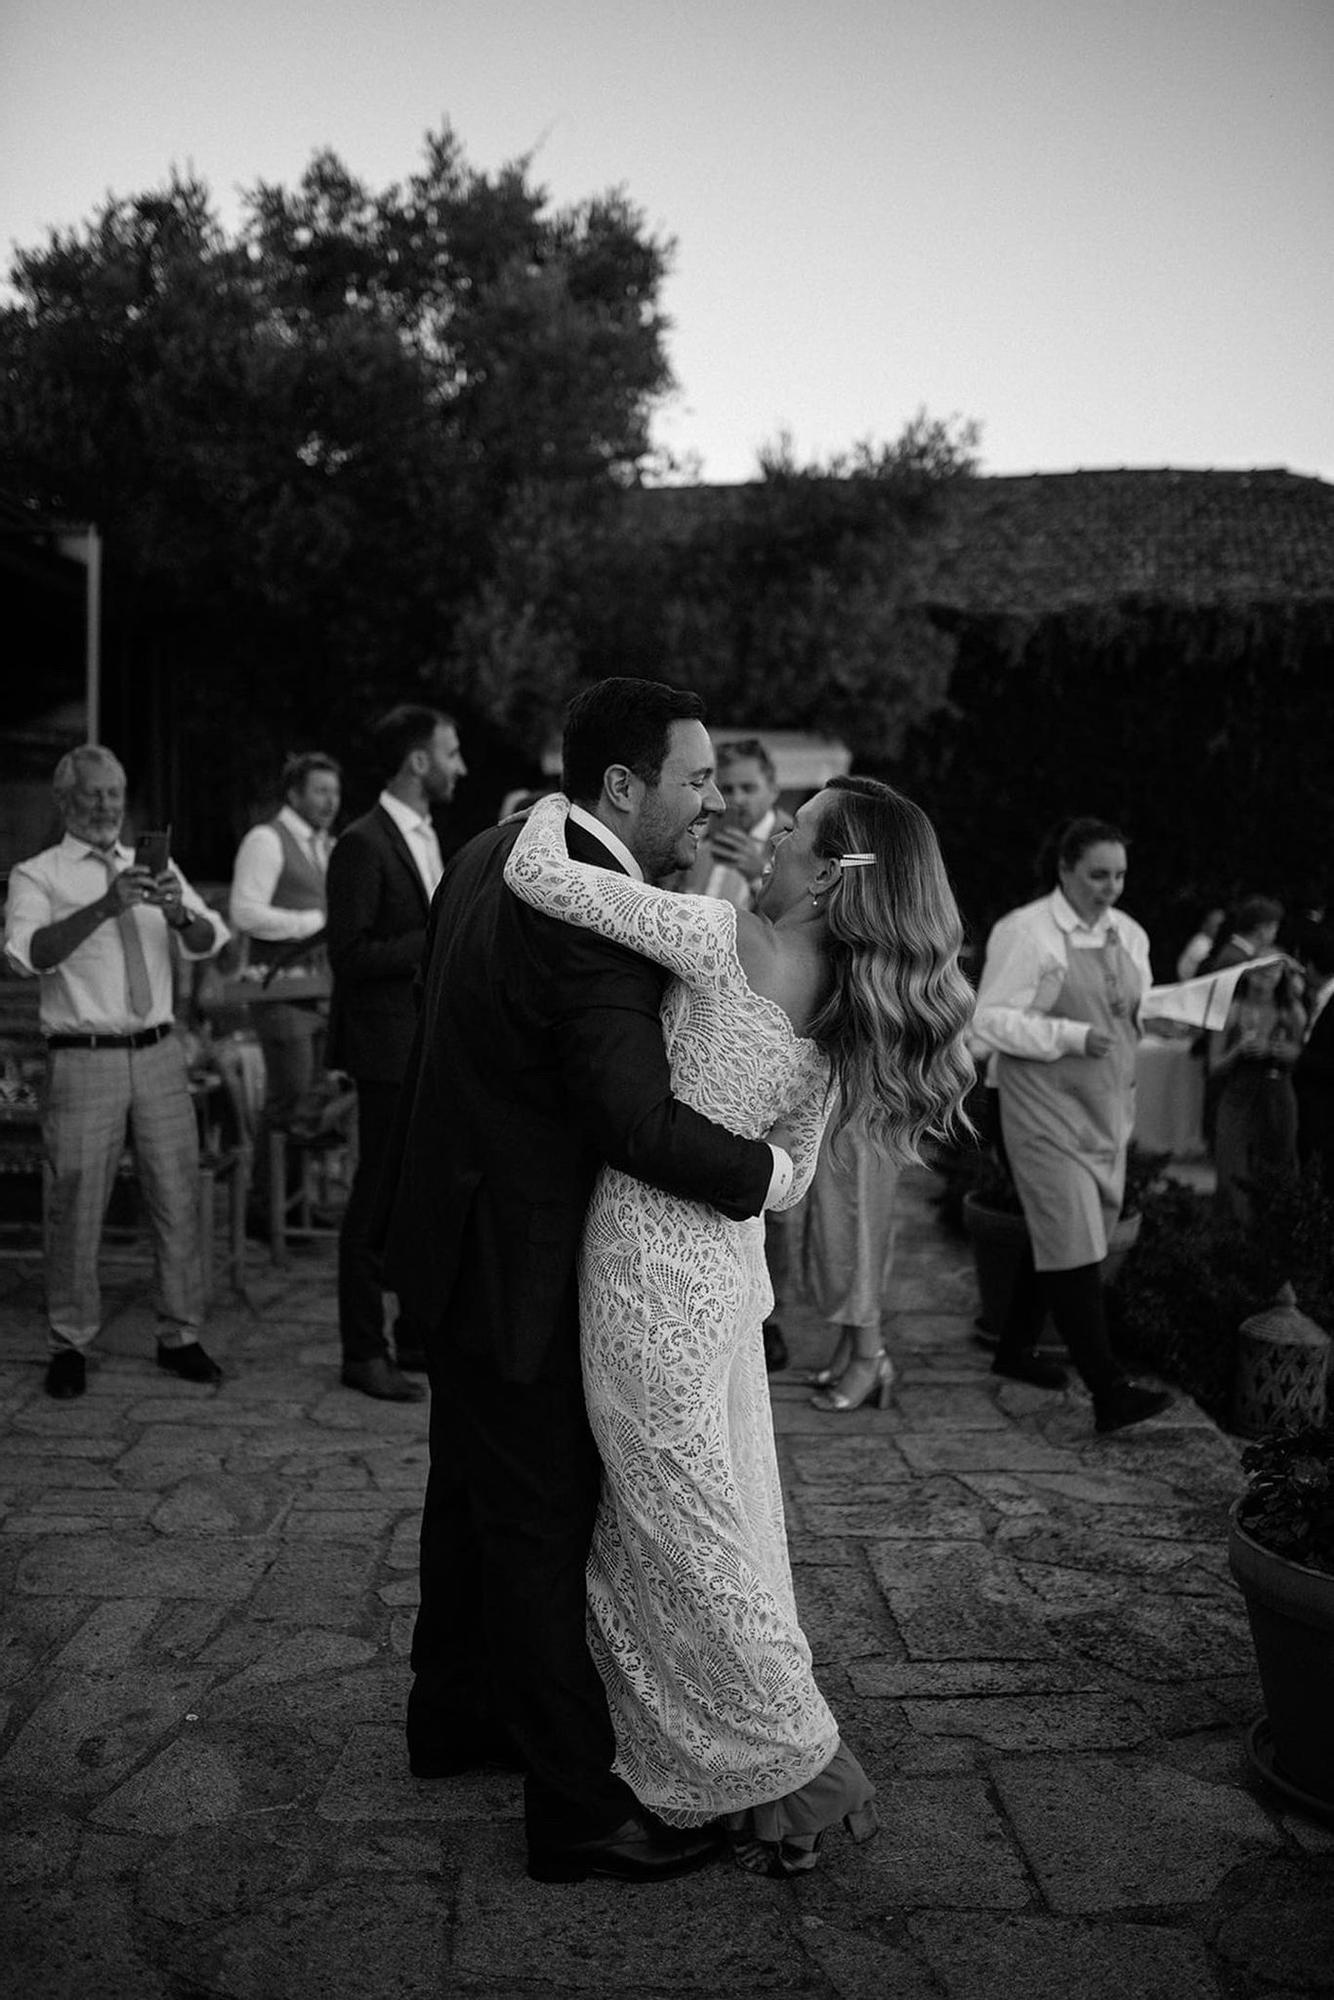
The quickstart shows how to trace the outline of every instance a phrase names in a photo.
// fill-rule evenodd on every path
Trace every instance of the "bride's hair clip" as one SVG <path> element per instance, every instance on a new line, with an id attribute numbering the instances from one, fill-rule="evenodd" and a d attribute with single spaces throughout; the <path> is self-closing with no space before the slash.
<path id="1" fill-rule="evenodd" d="M 869 852 L 846 853 L 838 857 L 842 866 L 847 867 L 868 866 L 873 865 L 877 857 L 874 853 Z"/>

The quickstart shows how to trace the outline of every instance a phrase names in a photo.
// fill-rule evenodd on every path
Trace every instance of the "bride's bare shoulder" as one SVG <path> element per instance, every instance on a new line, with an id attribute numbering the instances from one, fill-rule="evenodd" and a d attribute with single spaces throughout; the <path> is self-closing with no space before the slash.
<path id="1" fill-rule="evenodd" d="M 748 984 L 752 989 L 779 1004 L 789 1016 L 795 1030 L 800 1034 L 824 1000 L 830 972 L 821 952 L 811 950 L 792 930 L 781 930 L 753 912 L 738 912 L 737 931 L 737 955 Z"/>

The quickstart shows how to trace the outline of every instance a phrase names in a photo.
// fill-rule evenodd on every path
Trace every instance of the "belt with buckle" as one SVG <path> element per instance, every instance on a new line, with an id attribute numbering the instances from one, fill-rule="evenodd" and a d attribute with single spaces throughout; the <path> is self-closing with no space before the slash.
<path id="1" fill-rule="evenodd" d="M 46 1039 L 47 1049 L 112 1050 L 129 1050 L 142 1049 L 157 1044 L 172 1032 L 173 1023 L 164 1023 L 128 1035 L 112 1035 L 61 1033 L 49 1035 Z"/>

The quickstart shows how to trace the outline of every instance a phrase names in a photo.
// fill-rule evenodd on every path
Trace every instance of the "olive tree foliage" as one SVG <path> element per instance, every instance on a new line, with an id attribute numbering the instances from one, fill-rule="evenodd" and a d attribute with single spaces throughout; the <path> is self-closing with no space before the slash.
<path id="1" fill-rule="evenodd" d="M 315 156 L 294 189 L 262 182 L 244 195 L 240 227 L 227 233 L 202 182 L 174 175 L 163 190 L 107 202 L 92 220 L 17 255 L 0 324 L 0 479 L 46 517 L 97 521 L 105 536 L 109 629 L 128 649 L 156 651 L 171 670 L 185 725 L 223 722 L 239 744 L 337 737 L 362 725 L 373 706 L 414 692 L 466 702 L 503 725 L 511 702 L 502 649 L 494 669 L 459 641 L 543 493 L 551 518 L 569 518 L 633 478 L 648 454 L 652 407 L 671 384 L 658 299 L 670 252 L 619 191 L 554 211 L 523 159 L 489 175 L 471 168 L 449 127 L 426 138 L 422 168 L 400 185 L 371 190 L 329 152 Z"/>
<path id="2" fill-rule="evenodd" d="M 733 488 L 670 487 L 628 493 L 619 506 L 560 511 L 549 495 L 530 495 L 512 518 L 486 589 L 472 607 L 459 637 L 528 735 L 549 729 L 574 684 L 612 673 L 644 674 L 694 686 L 706 695 L 715 720 L 811 729 L 844 736 L 862 767 L 884 767 L 899 755 L 908 732 L 946 705 L 955 644 L 924 609 L 952 485 L 974 470 L 975 427 L 922 414 L 892 444 L 864 444 L 822 463 L 800 466 L 785 438 L 761 455 L 758 480 Z"/>

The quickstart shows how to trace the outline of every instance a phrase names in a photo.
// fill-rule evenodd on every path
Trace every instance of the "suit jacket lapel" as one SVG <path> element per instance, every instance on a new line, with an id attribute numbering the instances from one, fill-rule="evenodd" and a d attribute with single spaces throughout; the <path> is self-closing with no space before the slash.
<path id="1" fill-rule="evenodd" d="M 375 809 L 378 821 L 388 840 L 390 847 L 407 871 L 424 910 L 429 909 L 429 901 L 422 877 L 404 835 L 394 820 L 377 801 Z"/>

